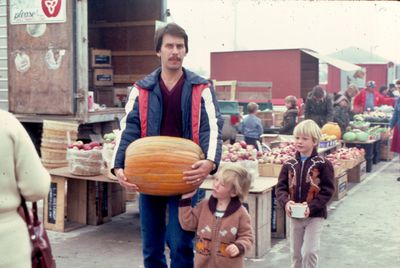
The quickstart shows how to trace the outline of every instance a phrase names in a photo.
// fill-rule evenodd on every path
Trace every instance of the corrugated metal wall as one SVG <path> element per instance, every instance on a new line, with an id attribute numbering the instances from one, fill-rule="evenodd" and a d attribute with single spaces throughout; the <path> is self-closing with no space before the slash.
<path id="1" fill-rule="evenodd" d="M 0 109 L 8 110 L 8 78 L 7 57 L 7 0 L 0 0 Z"/>

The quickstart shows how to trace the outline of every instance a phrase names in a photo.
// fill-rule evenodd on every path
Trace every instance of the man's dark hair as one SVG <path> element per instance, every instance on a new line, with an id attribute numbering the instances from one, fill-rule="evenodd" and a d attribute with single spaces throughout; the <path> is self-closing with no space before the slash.
<path id="1" fill-rule="evenodd" d="M 387 88 L 388 90 L 388 87 L 384 85 L 382 85 L 379 89 L 379 91 L 382 95 L 383 91 L 385 91 Z"/>
<path id="2" fill-rule="evenodd" d="M 325 90 L 323 88 L 319 86 L 315 86 L 312 90 L 312 95 L 317 98 L 323 98 L 325 95 Z"/>
<path id="3" fill-rule="evenodd" d="M 186 53 L 188 53 L 188 37 L 184 29 L 178 25 L 174 23 L 170 23 L 165 26 L 161 28 L 157 29 L 154 40 L 156 52 L 160 52 L 164 35 L 167 34 L 171 35 L 175 37 L 179 37 L 184 39 L 185 49 L 186 49 Z"/>

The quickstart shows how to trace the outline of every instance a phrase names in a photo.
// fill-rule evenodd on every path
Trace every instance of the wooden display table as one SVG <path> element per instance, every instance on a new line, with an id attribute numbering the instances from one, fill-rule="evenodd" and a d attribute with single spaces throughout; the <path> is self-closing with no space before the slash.
<path id="1" fill-rule="evenodd" d="M 72 230 L 84 226 L 88 224 L 93 225 L 101 224 L 110 220 L 112 216 L 125 212 L 125 191 L 116 180 L 109 179 L 106 175 L 90 176 L 80 176 L 72 175 L 67 167 L 49 170 L 51 177 L 50 191 L 44 202 L 43 221 L 46 229 L 64 232 Z"/>
<path id="2" fill-rule="evenodd" d="M 344 141 L 345 146 L 350 148 L 351 147 L 363 148 L 365 151 L 366 168 L 366 172 L 371 172 L 372 170 L 372 164 L 374 163 L 378 163 L 380 155 L 380 140 L 369 140 L 365 142 L 346 142 Z"/>
<path id="3" fill-rule="evenodd" d="M 269 177 L 260 177 L 255 179 L 253 186 L 250 190 L 247 200 L 250 216 L 251 214 L 252 227 L 254 231 L 255 238 L 255 242 L 250 252 L 248 252 L 246 256 L 252 258 L 259 258 L 266 254 L 270 250 L 271 246 L 271 193 L 273 188 L 277 183 L 277 178 Z M 201 186 L 202 189 L 208 190 L 212 190 L 212 179 L 206 179 Z"/>

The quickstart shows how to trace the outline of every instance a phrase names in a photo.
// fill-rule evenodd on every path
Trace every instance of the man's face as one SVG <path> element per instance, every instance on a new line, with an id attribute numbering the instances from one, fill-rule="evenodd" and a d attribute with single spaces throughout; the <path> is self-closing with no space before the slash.
<path id="1" fill-rule="evenodd" d="M 173 36 L 169 34 L 164 34 L 162 44 L 160 50 L 157 54 L 161 59 L 161 64 L 162 68 L 169 70 L 174 71 L 178 70 L 182 68 L 183 60 L 186 55 L 186 50 L 183 38 Z"/>
<path id="2" fill-rule="evenodd" d="M 374 88 L 368 87 L 366 89 L 367 91 L 372 93 L 374 90 Z"/>
<path id="3" fill-rule="evenodd" d="M 319 103 L 320 102 L 322 102 L 323 98 L 324 97 L 320 97 L 314 96 L 314 100 Z"/>

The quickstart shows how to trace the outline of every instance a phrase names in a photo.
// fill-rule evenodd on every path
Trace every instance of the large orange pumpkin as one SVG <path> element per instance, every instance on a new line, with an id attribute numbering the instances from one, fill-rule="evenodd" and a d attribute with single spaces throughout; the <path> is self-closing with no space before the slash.
<path id="1" fill-rule="evenodd" d="M 169 196 L 181 194 L 193 191 L 197 187 L 192 184 L 187 184 L 183 179 L 183 172 L 190 170 L 192 165 L 199 160 L 204 159 L 204 155 L 200 147 L 192 141 L 188 139 L 164 136 L 152 136 L 139 139 L 130 144 L 126 150 L 125 167 L 124 171 L 129 182 L 136 184 L 139 188 L 139 192 L 152 195 Z"/>
<path id="2" fill-rule="evenodd" d="M 340 127 L 337 123 L 333 122 L 327 122 L 322 128 L 321 130 L 322 134 L 331 135 L 335 135 L 338 141 L 339 140 L 341 139 L 341 131 Z"/>

